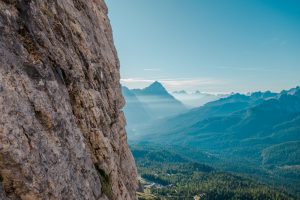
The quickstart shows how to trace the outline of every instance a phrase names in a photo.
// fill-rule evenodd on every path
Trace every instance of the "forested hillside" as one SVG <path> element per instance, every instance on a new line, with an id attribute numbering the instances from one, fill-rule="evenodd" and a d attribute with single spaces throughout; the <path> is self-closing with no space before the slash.
<path id="1" fill-rule="evenodd" d="M 201 199 L 207 200 L 242 199 L 252 200 L 265 199 L 296 199 L 296 197 L 277 187 L 268 186 L 256 180 L 244 177 L 245 176 L 219 171 L 207 165 L 196 162 L 181 156 L 176 153 L 167 150 L 144 146 L 140 147 L 135 146 L 131 148 L 137 164 L 139 173 L 141 177 L 140 180 L 142 183 L 142 188 L 139 193 L 140 199 L 177 199 L 188 200 L 199 197 Z"/>

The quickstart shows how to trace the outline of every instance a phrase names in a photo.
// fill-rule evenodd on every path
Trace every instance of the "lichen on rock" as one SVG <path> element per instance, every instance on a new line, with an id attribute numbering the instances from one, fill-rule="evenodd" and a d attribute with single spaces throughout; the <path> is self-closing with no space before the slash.
<path id="1" fill-rule="evenodd" d="M 89 199 L 116 199 L 120 200 L 135 199 L 135 190 L 137 186 L 137 174 L 133 158 L 128 147 L 125 129 L 125 119 L 121 110 L 124 105 L 124 100 L 121 94 L 120 85 L 119 62 L 113 42 L 112 33 L 107 14 L 107 9 L 103 0 L 86 1 L 82 0 L 47 1 L 43 0 L 0 0 L 0 178 L 0 199 Z"/>

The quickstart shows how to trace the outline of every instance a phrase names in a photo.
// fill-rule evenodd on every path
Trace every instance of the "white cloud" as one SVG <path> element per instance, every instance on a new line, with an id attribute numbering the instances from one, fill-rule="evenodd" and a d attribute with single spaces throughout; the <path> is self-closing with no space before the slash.
<path id="1" fill-rule="evenodd" d="M 157 68 L 146 68 L 142 70 L 146 71 L 161 71 L 161 69 Z"/>
<path id="2" fill-rule="evenodd" d="M 151 83 L 155 81 L 155 80 L 148 79 L 134 78 L 124 78 L 126 79 L 121 79 L 121 83 L 126 83 L 124 84 L 133 83 Z"/>
<path id="3" fill-rule="evenodd" d="M 149 85 L 155 81 L 158 81 L 164 85 L 169 91 L 180 90 L 185 89 L 183 90 L 192 91 L 198 90 L 207 91 L 211 90 L 214 88 L 220 88 L 221 85 L 224 85 L 225 82 L 223 81 L 211 78 L 185 78 L 165 79 L 157 79 L 159 80 L 153 79 L 133 78 L 123 78 L 125 79 L 121 79 L 121 84 L 122 84 L 130 88 L 143 88 Z"/>

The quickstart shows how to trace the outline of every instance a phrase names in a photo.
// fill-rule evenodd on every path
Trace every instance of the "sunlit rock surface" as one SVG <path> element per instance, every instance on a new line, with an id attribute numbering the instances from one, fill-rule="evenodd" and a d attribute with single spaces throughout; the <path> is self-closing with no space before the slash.
<path id="1" fill-rule="evenodd" d="M 107 15 L 107 8 L 102 0 L 95 0 L 91 1 L 79 0 L 48 1 L 44 0 L 0 0 L 0 183 L 0 199 L 23 199 L 27 200 L 42 199 L 135 199 L 135 190 L 137 186 L 137 178 L 135 164 L 127 145 L 127 139 L 124 127 L 125 123 L 124 114 L 120 111 L 124 104 L 119 81 L 119 63 L 113 42 L 111 29 Z"/>

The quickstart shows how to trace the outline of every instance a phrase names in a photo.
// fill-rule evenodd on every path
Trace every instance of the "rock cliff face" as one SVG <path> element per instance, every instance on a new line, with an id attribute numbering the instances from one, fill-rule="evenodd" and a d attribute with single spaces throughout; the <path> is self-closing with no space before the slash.
<path id="1" fill-rule="evenodd" d="M 135 190 L 137 186 L 137 179 L 136 170 L 133 158 L 128 148 L 126 135 L 124 127 L 125 123 L 124 115 L 120 110 L 124 105 L 119 82 L 119 63 L 112 38 L 112 33 L 107 14 L 107 9 L 103 0 L 0 0 L 0 199 L 22 199 L 26 200 L 43 199 L 123 199 L 135 199 Z"/>

